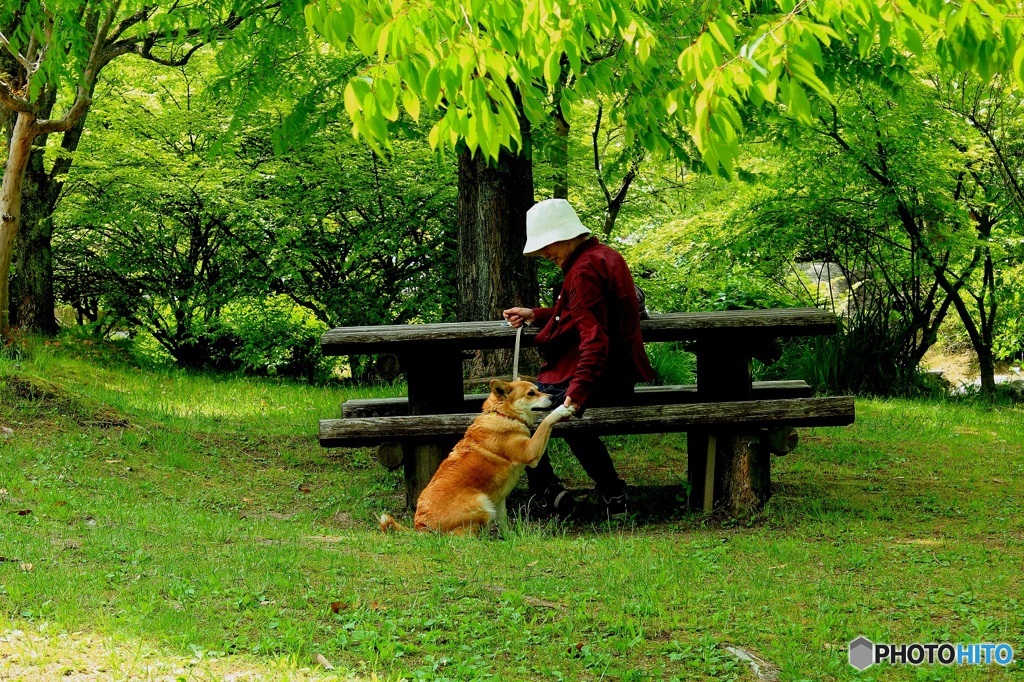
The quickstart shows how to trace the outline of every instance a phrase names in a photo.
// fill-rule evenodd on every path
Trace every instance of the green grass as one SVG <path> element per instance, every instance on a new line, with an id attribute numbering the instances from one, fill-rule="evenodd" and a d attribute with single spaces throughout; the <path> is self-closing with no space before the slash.
<path id="1" fill-rule="evenodd" d="M 714 520 L 665 509 L 641 514 L 642 522 L 617 527 L 517 525 L 507 535 L 470 539 L 415 534 L 381 535 L 373 520 L 382 511 L 403 512 L 402 478 L 377 466 L 369 450 L 323 451 L 315 441 L 317 419 L 336 416 L 344 398 L 401 393 L 401 387 L 354 390 L 137 370 L 94 348 L 37 346 L 22 358 L 0 358 L 0 427 L 0 484 L 0 635 L 13 629 L 44 637 L 70 636 L 101 641 L 106 661 L 125 648 L 208 662 L 242 660 L 269 679 L 290 678 L 308 667 L 328 676 L 392 679 L 756 680 L 724 647 L 748 650 L 778 669 L 780 680 L 1024 679 L 1024 667 L 880 666 L 858 674 L 846 663 L 846 645 L 860 634 L 876 641 L 1009 641 L 1024 658 L 1024 409 L 899 401 L 858 401 L 858 422 L 850 428 L 807 430 L 797 451 L 773 461 L 774 498 L 754 519 Z M 677 484 L 685 478 L 685 437 L 674 435 L 609 439 L 624 476 L 635 485 Z M 559 469 L 577 486 L 587 484 L 581 471 L 555 446 Z M 128 666 L 106 665 L 110 679 L 135 679 Z M 318 669 L 317 653 L 333 662 L 336 672 Z M 210 667 L 208 679 L 230 673 Z"/>

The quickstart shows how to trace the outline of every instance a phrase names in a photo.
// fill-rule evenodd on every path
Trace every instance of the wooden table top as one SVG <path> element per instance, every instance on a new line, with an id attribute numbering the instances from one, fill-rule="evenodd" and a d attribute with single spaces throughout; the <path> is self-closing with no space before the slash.
<path id="1" fill-rule="evenodd" d="M 814 308 L 718 311 L 712 312 L 655 314 L 640 323 L 644 342 L 691 341 L 709 340 L 734 343 L 741 346 L 760 343 L 770 338 L 829 335 L 838 331 L 838 319 L 834 313 Z M 517 331 L 501 321 L 342 327 L 329 330 L 320 338 L 324 355 L 370 354 L 414 352 L 432 349 L 463 350 L 513 348 Z M 535 346 L 533 337 L 540 331 L 537 327 L 528 326 L 523 331 L 522 346 Z"/>

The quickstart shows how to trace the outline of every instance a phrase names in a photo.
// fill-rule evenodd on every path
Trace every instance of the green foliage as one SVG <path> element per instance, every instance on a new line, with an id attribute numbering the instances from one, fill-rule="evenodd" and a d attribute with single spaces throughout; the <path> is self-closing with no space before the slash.
<path id="1" fill-rule="evenodd" d="M 682 348 L 682 344 L 670 343 L 660 343 L 646 346 L 646 350 L 655 374 L 654 385 L 683 385 L 695 383 L 696 369 L 696 357 Z"/>
<path id="2" fill-rule="evenodd" d="M 1000 318 L 1001 322 L 993 349 L 997 358 L 1002 359 L 1024 359 L 1024 264 L 1019 264 L 1003 273 L 1004 281 L 1004 294 L 1000 302 Z"/>
<path id="3" fill-rule="evenodd" d="M 876 48 L 888 58 L 899 54 L 898 41 L 918 56 L 925 52 L 924 37 L 928 35 L 941 68 L 957 71 L 977 70 L 986 80 L 996 73 L 1013 71 L 1018 82 L 1024 83 L 1024 44 L 1017 44 L 1024 31 L 1024 20 L 1011 2 L 953 4 L 911 1 L 881 6 L 868 0 L 842 3 L 798 3 L 788 0 L 767 4 L 727 2 L 694 11 L 675 2 L 582 0 L 560 3 L 548 0 L 478 2 L 381 3 L 364 0 L 320 0 L 306 6 L 307 24 L 337 49 L 352 49 L 368 60 L 366 66 L 349 80 L 343 98 L 355 132 L 378 150 L 389 145 L 389 125 L 399 119 L 402 111 L 416 120 L 422 108 L 443 113 L 428 137 L 432 147 L 453 150 L 460 141 L 497 159 L 500 148 L 521 148 L 519 111 L 535 124 L 545 117 L 549 95 L 558 87 L 563 110 L 580 100 L 633 93 L 625 102 L 629 141 L 635 138 L 650 151 L 671 152 L 674 127 L 681 124 L 691 134 L 709 169 L 732 177 L 745 125 L 741 111 L 749 105 L 778 107 L 798 121 L 810 124 L 835 96 L 823 79 L 829 77 L 825 55 L 836 48 L 866 57 Z"/>
<path id="4" fill-rule="evenodd" d="M 258 290 L 259 279 L 252 277 L 245 253 L 232 237 L 234 226 L 248 218 L 245 198 L 236 190 L 248 172 L 226 159 L 207 162 L 208 152 L 218 137 L 220 124 L 213 114 L 220 103 L 200 96 L 203 84 L 190 77 L 162 72 L 154 75 L 160 89 L 144 98 L 125 98 L 126 106 L 96 109 L 93 120 L 110 128 L 112 134 L 89 137 L 82 146 L 89 159 L 76 168 L 77 190 L 61 208 L 57 274 L 65 300 L 73 304 L 98 298 L 119 317 L 134 326 L 145 328 L 182 367 L 232 369 L 235 345 L 219 317 L 224 307 L 238 296 Z M 78 265 L 91 276 L 86 281 L 80 276 Z M 138 118 L 139 111 L 150 110 L 147 120 Z M 125 168 L 131 168 L 130 180 L 125 178 Z"/>
<path id="5" fill-rule="evenodd" d="M 109 87 L 120 96 L 99 103 L 92 119 L 98 125 L 82 144 L 88 159 L 72 171 L 73 192 L 60 209 L 57 245 L 58 294 L 88 319 L 97 320 L 105 307 L 131 325 L 147 330 L 180 365 L 324 379 L 331 364 L 319 356 L 317 330 L 336 325 L 440 320 L 454 307 L 454 191 L 451 169 L 439 166 L 426 150 L 415 150 L 395 161 L 380 159 L 333 127 L 313 133 L 306 146 L 276 157 L 267 141 L 276 125 L 272 112 L 250 112 L 241 130 L 226 144 L 223 136 L 235 95 L 211 88 L 213 73 L 207 61 L 197 59 L 198 70 L 172 72 L 141 68 L 110 71 Z M 286 296 L 294 305 L 284 306 L 274 295 Z M 304 319 L 294 306 L 300 306 L 316 323 Z M 136 83 L 148 79 L 154 87 L 140 88 Z M 262 311 L 258 301 L 272 301 Z"/>
<path id="6" fill-rule="evenodd" d="M 900 325 L 903 321 L 886 308 L 870 309 L 850 319 L 843 317 L 838 334 L 790 345 L 777 367 L 764 373 L 764 378 L 802 378 L 822 393 L 911 397 L 932 396 L 938 393 L 936 386 L 927 385 L 925 376 L 920 370 L 913 349 L 909 347 L 912 334 Z"/>
<path id="7" fill-rule="evenodd" d="M 314 383 L 322 383 L 329 379 L 336 364 L 335 359 L 322 356 L 319 339 L 328 327 L 315 319 L 312 314 L 284 296 L 277 296 L 266 299 L 236 299 L 226 306 L 221 317 L 230 334 L 239 342 L 231 357 L 239 366 L 239 370 L 247 374 L 275 377 L 301 378 Z"/>
<path id="8" fill-rule="evenodd" d="M 967 313 L 979 315 L 993 298 L 1013 300 L 1014 278 L 1001 274 L 1016 263 L 1022 223 L 994 163 L 999 153 L 1011 169 L 1020 167 L 1008 146 L 989 150 L 983 139 L 945 99 L 941 88 L 915 72 L 889 68 L 879 83 L 853 67 L 840 74 L 831 86 L 838 96 L 835 107 L 812 128 L 777 118 L 760 124 L 761 131 L 780 146 L 763 145 L 743 160 L 751 172 L 749 183 L 733 183 L 730 195 L 705 186 L 714 208 L 687 212 L 666 225 L 636 232 L 639 243 L 629 250 L 631 262 L 645 280 L 654 308 L 666 302 L 675 310 L 808 304 L 830 306 L 845 316 L 844 334 L 810 351 L 796 351 L 763 375 L 811 378 L 832 389 L 905 395 L 918 392 L 917 363 L 935 340 L 945 316 L 964 301 Z M 939 286 L 938 275 L 957 283 L 952 293 Z M 1000 307 L 997 324 L 1011 329 L 1010 317 Z M 985 253 L 992 253 L 993 274 L 981 266 Z M 1005 134 L 1003 125 L 985 126 L 994 137 Z M 809 269 L 828 275 L 808 278 L 801 270 Z M 983 235 L 982 226 L 995 225 Z"/>
<path id="9" fill-rule="evenodd" d="M 704 195 L 704 203 L 695 203 L 684 217 L 673 219 L 667 215 L 665 224 L 655 224 L 634 233 L 629 241 L 635 242 L 623 249 L 647 296 L 647 305 L 652 312 L 742 309 L 784 307 L 797 305 L 800 298 L 785 288 L 786 261 L 766 247 L 756 250 L 745 234 L 747 226 L 743 219 L 749 211 L 749 202 L 756 188 L 739 184 L 720 186 L 706 180 L 697 191 Z"/>
<path id="10" fill-rule="evenodd" d="M 251 196 L 250 232 L 237 231 L 251 259 L 266 265 L 263 274 L 271 291 L 289 296 L 327 326 L 439 321 L 452 318 L 456 274 L 455 223 L 457 206 L 454 169 L 440 165 L 421 147 L 398 141 L 395 155 L 381 159 L 333 126 L 313 136 L 305 147 L 263 163 L 260 177 L 245 189 Z"/>

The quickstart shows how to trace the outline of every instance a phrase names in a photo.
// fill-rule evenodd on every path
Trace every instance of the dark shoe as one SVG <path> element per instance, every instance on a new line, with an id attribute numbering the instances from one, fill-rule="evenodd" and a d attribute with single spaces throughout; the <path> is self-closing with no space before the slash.
<path id="1" fill-rule="evenodd" d="M 541 493 L 531 495 L 527 502 L 526 513 L 527 517 L 534 520 L 554 518 L 562 521 L 572 515 L 576 507 L 575 499 L 572 493 L 563 487 L 559 486 L 550 486 Z"/>
<path id="2" fill-rule="evenodd" d="M 601 507 L 599 511 L 600 515 L 605 519 L 610 520 L 620 520 L 626 518 L 628 511 L 628 500 L 625 491 L 621 494 L 609 497 L 601 495 Z"/>

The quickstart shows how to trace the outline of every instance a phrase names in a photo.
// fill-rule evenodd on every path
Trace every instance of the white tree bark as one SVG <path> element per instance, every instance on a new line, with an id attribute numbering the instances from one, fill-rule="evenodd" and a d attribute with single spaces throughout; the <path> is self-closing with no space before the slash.
<path id="1" fill-rule="evenodd" d="M 22 186 L 29 160 L 33 141 L 37 135 L 35 118 L 31 113 L 19 112 L 16 121 L 10 144 L 9 153 L 0 190 L 0 336 L 5 336 L 9 329 L 9 278 L 15 238 L 19 229 L 22 198 Z"/>

